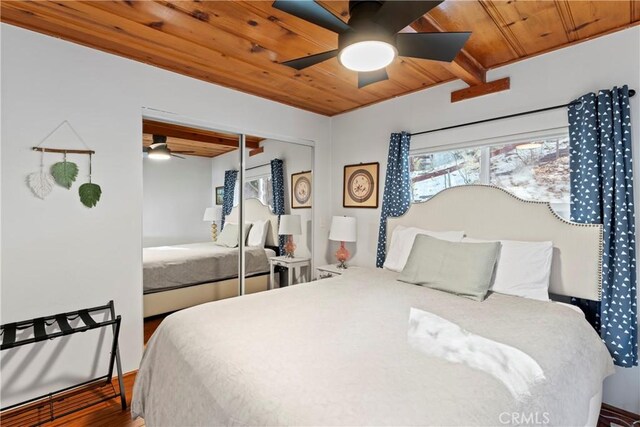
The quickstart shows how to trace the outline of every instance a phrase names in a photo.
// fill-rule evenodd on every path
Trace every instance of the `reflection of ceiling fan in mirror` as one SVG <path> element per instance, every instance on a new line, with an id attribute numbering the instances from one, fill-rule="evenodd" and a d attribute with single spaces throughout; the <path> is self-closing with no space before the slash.
<path id="1" fill-rule="evenodd" d="M 167 144 L 167 137 L 164 135 L 157 135 L 153 134 L 153 143 L 148 147 L 144 147 L 143 151 L 148 154 L 148 158 L 156 160 L 166 160 L 172 157 L 176 157 L 182 159 L 186 158 L 175 154 L 191 154 L 195 151 L 174 151 L 170 150 Z"/>

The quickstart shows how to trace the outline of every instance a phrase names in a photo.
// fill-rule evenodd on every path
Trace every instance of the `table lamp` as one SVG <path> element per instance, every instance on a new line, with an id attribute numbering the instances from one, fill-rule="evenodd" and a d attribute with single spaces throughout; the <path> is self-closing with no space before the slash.
<path id="1" fill-rule="evenodd" d="M 222 207 L 218 206 L 210 207 L 206 208 L 203 218 L 203 221 L 211 221 L 211 235 L 213 241 L 217 241 L 217 222 L 220 222 L 222 218 Z"/>
<path id="2" fill-rule="evenodd" d="M 336 253 L 336 257 L 339 263 L 337 267 L 344 269 L 348 268 L 346 262 L 350 255 L 345 246 L 345 242 L 356 242 L 356 217 L 338 216 L 333 216 L 330 231 L 329 239 L 333 241 L 339 241 L 342 243 Z"/>
<path id="3" fill-rule="evenodd" d="M 287 241 L 284 247 L 285 253 L 288 258 L 294 258 L 294 254 L 296 246 L 293 240 L 293 235 L 298 235 L 302 234 L 301 221 L 300 215 L 281 215 L 280 218 L 279 231 L 279 235 L 283 235 L 288 236 Z"/>

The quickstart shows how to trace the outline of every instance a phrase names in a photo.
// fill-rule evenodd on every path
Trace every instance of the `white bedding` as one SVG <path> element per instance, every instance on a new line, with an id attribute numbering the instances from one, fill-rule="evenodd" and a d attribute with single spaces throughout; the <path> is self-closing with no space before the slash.
<path id="1" fill-rule="evenodd" d="M 341 277 L 205 304 L 167 316 L 149 342 L 136 379 L 132 404 L 133 416 L 143 416 L 147 426 L 207 425 L 501 425 L 501 419 L 511 419 L 511 414 L 538 414 L 536 419 L 549 420 L 548 425 L 585 425 L 590 398 L 600 390 L 603 379 L 614 371 L 611 359 L 599 337 L 580 314 L 562 305 L 493 293 L 482 303 L 395 280 L 397 273 L 376 269 L 354 269 Z M 504 382 L 484 369 L 423 352 L 409 340 L 409 317 L 412 308 L 432 313 L 475 335 L 521 352 L 537 364 L 545 377 L 530 383 L 529 394 L 516 399 Z"/>

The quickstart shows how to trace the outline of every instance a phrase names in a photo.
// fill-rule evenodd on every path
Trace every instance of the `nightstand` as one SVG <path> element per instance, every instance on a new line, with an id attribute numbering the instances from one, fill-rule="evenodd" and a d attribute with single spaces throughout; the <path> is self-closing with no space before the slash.
<path id="1" fill-rule="evenodd" d="M 316 280 L 319 280 L 339 276 L 353 269 L 355 269 L 358 267 L 350 266 L 346 269 L 337 268 L 337 264 L 330 264 L 327 265 L 316 267 Z"/>
<path id="2" fill-rule="evenodd" d="M 295 269 L 298 268 L 306 267 L 306 270 L 303 282 L 298 283 L 302 283 L 310 281 L 310 274 L 311 262 L 310 258 L 301 258 L 297 257 L 293 258 L 289 258 L 285 256 L 281 256 L 277 257 L 273 257 L 269 258 L 270 266 L 270 289 L 273 288 L 275 281 L 275 267 L 282 267 L 288 269 L 287 275 L 289 287 L 293 284 L 293 277 L 295 273 Z M 303 277 L 301 273 L 300 277 Z"/>

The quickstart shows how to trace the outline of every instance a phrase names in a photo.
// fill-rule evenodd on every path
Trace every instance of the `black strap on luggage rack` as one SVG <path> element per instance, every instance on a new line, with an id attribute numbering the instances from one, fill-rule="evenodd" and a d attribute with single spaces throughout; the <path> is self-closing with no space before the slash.
<path id="1" fill-rule="evenodd" d="M 116 316 L 113 300 L 106 305 L 1 325 L 2 342 L 0 346 L 0 352 L 21 346 L 103 327 L 112 326 L 113 336 L 107 374 L 93 379 L 15 404 L 0 409 L 3 426 L 36 426 L 114 398 L 120 397 L 122 410 L 127 410 L 127 405 L 118 346 L 118 340 L 121 322 L 121 315 Z M 99 392 L 93 393 L 89 399 L 83 398 L 82 393 L 89 387 L 100 387 Z M 109 320 L 97 321 L 91 316 L 108 310 Z M 114 364 L 117 370 L 119 392 L 113 386 L 112 377 Z M 33 333 L 17 339 L 25 329 L 32 329 Z M 80 319 L 74 328 L 70 322 Z"/>

